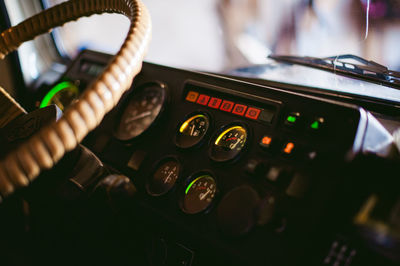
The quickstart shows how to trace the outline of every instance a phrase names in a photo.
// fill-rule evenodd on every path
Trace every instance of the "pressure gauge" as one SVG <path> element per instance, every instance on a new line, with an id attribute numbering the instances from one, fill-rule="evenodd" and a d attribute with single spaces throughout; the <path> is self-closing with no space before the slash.
<path id="1" fill-rule="evenodd" d="M 211 159 L 218 162 L 222 162 L 231 160 L 238 156 L 244 148 L 247 143 L 248 135 L 248 130 L 243 126 L 238 124 L 234 124 L 222 128 L 214 137 L 210 145 L 210 152 L 209 154 Z"/>
<path id="2" fill-rule="evenodd" d="M 139 88 L 133 92 L 130 98 L 125 106 L 114 134 L 117 139 L 124 141 L 130 140 L 144 133 L 155 121 L 161 114 L 166 101 L 166 95 L 165 86 L 155 83 L 151 83 Z"/>

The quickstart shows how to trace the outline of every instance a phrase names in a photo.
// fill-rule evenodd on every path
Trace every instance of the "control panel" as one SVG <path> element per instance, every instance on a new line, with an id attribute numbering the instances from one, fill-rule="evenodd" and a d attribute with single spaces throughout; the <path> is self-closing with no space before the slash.
<path id="1" fill-rule="evenodd" d="M 11 209 L 5 221 L 8 239 L 14 239 L 14 231 L 30 230 L 12 249 L 7 239 L 2 246 L 5 255 L 23 242 L 38 265 L 45 261 L 61 261 L 66 265 L 142 265 L 151 266 L 194 265 L 304 265 L 391 266 L 399 264 L 400 224 L 399 178 L 392 174 L 400 171 L 399 155 L 393 145 L 393 136 L 377 121 L 398 121 L 393 108 L 370 102 L 362 108 L 357 101 L 343 102 L 323 94 L 311 94 L 308 89 L 295 90 L 283 83 L 268 83 L 256 84 L 257 80 L 240 80 L 226 76 L 177 69 L 143 62 L 143 68 L 119 103 L 83 141 L 79 147 L 66 155 L 54 169 L 43 172 L 27 191 L 21 191 L 28 205 L 20 203 L 20 209 L 24 214 L 23 224 L 16 224 Z M 6 150 L 33 132 L 24 130 L 33 117 L 58 119 L 69 105 L 75 104 L 81 94 L 105 67 L 112 56 L 83 50 L 60 77 L 50 79 L 43 76 L 44 83 L 38 82 L 29 103 L 31 109 L 39 108 L 3 129 Z"/>
<path id="2" fill-rule="evenodd" d="M 350 195 L 343 191 L 344 184 L 353 184 L 347 168 L 360 151 L 367 124 L 366 111 L 355 106 L 269 87 L 261 86 L 208 74 L 186 71 L 145 63 L 133 86 L 123 97 L 121 102 L 85 140 L 84 144 L 115 171 L 129 177 L 138 190 L 138 210 L 128 216 L 159 243 L 172 242 L 172 246 L 179 246 L 190 251 L 184 265 L 202 265 L 212 258 L 215 263 L 262 265 L 296 265 L 309 261 L 310 265 L 319 265 L 331 259 L 323 254 L 331 249 L 331 240 L 349 221 L 354 205 L 345 203 L 357 193 Z M 351 250 L 349 261 L 355 256 Z"/>

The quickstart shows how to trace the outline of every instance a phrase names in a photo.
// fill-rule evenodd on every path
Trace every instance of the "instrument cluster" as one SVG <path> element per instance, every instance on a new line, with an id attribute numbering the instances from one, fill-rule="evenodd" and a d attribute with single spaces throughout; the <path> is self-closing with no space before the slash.
<path id="1" fill-rule="evenodd" d="M 214 132 L 210 132 L 212 120 L 210 114 L 205 111 L 196 111 L 186 115 L 179 123 L 173 138 L 176 147 L 183 150 L 188 149 L 195 149 L 202 145 L 208 145 L 208 158 L 215 162 L 227 162 L 235 160 L 246 147 L 249 136 L 249 132 L 245 124 L 241 122 L 231 123 L 223 126 Z M 121 142 L 127 142 L 134 141 L 156 124 L 166 107 L 168 100 L 168 90 L 166 85 L 161 83 L 146 83 L 137 88 L 126 101 L 119 112 L 119 118 L 115 126 L 114 137 Z M 218 189 L 216 179 L 206 171 L 201 171 L 185 177 L 182 185 L 179 205 L 182 211 L 187 214 L 196 214 L 207 211 L 213 202 Z M 168 156 L 159 161 L 146 183 L 146 191 L 153 197 L 163 196 L 173 189 L 181 175 L 181 162 L 175 157 Z M 209 104 L 213 108 L 219 108 L 215 103 L 215 99 L 222 103 L 222 107 L 227 102 L 213 97 L 208 104 L 210 97 L 190 90 L 185 97 L 186 101 L 205 105 Z M 245 105 L 236 105 L 233 113 L 244 115 L 247 108 Z M 220 110 L 233 110 L 233 103 L 229 102 L 231 106 Z M 251 116 L 251 111 L 246 115 L 252 119 L 257 119 Z M 261 111 L 257 109 L 257 114 Z"/>

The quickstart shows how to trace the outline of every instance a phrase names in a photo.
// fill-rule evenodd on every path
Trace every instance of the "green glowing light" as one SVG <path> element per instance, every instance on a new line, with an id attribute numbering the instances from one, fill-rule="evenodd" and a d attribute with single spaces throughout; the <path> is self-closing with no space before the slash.
<path id="1" fill-rule="evenodd" d="M 188 193 L 190 189 L 193 185 L 195 183 L 200 179 L 203 178 L 208 177 L 208 175 L 203 175 L 195 179 L 190 183 L 186 189 L 185 194 L 189 194 Z"/>
<path id="2" fill-rule="evenodd" d="M 314 121 L 311 126 L 312 129 L 318 129 L 319 127 L 319 122 L 318 121 Z"/>
<path id="3" fill-rule="evenodd" d="M 288 116 L 287 119 L 288 122 L 292 123 L 296 122 L 296 117 L 294 116 Z"/>
<path id="4" fill-rule="evenodd" d="M 79 91 L 77 87 L 73 83 L 68 81 L 64 81 L 64 82 L 59 83 L 50 90 L 44 97 L 40 104 L 40 108 L 42 108 L 50 105 L 53 98 L 56 94 L 65 89 L 68 89 L 72 91 L 77 94 L 79 93 Z"/>

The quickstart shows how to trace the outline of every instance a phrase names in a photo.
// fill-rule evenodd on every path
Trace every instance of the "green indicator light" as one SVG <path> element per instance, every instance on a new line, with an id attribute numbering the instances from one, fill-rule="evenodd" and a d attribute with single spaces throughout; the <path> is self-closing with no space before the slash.
<path id="1" fill-rule="evenodd" d="M 43 99 L 40 104 L 40 108 L 42 108 L 48 106 L 55 95 L 59 92 L 65 89 L 69 89 L 74 92 L 79 93 L 79 91 L 77 87 L 73 83 L 68 81 L 65 81 L 60 83 L 55 86 L 47 93 Z"/>
<path id="2" fill-rule="evenodd" d="M 314 129 L 319 129 L 319 122 L 318 121 L 315 121 L 311 124 L 311 128 Z"/>
<path id="3" fill-rule="evenodd" d="M 188 193 L 190 189 L 193 185 L 195 183 L 200 179 L 206 177 L 208 177 L 208 175 L 203 175 L 199 177 L 192 181 L 188 186 L 185 191 L 185 195 L 186 194 Z"/>
<path id="4" fill-rule="evenodd" d="M 295 116 L 291 116 L 291 115 L 287 117 L 287 121 L 291 123 L 297 122 L 296 121 L 296 117 Z"/>

